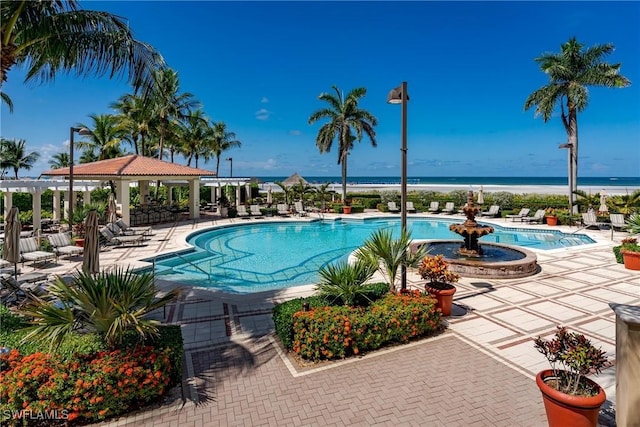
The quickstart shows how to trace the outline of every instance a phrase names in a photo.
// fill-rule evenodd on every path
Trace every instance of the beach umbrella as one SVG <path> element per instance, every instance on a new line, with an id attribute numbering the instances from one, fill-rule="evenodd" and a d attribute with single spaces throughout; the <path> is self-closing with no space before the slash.
<path id="1" fill-rule="evenodd" d="M 482 204 L 484 203 L 483 190 L 483 186 L 480 186 L 480 189 L 478 193 L 477 199 L 477 203 L 481 205 Z"/>
<path id="2" fill-rule="evenodd" d="M 271 184 L 268 188 L 267 193 L 267 204 L 272 204 L 273 200 L 272 199 L 272 188 Z"/>
<path id="3" fill-rule="evenodd" d="M 114 194 L 113 193 L 109 193 L 108 201 L 107 206 L 107 223 L 115 223 L 117 220 L 117 213 L 116 215 L 117 208 Z"/>
<path id="4" fill-rule="evenodd" d="M 96 210 L 91 210 L 85 220 L 85 238 L 83 260 L 83 265 L 82 270 L 90 274 L 95 274 L 99 273 L 99 241 L 98 218 Z"/>
<path id="5" fill-rule="evenodd" d="M 2 255 L 3 259 L 14 264 L 14 276 L 17 280 L 17 265 L 20 260 L 20 251 L 19 247 L 20 243 L 20 235 L 22 227 L 19 218 L 19 211 L 17 207 L 12 207 L 6 219 L 5 236 Z"/>
<path id="6" fill-rule="evenodd" d="M 601 192 L 600 199 L 600 206 L 598 210 L 601 213 L 606 213 L 608 212 L 608 208 L 606 204 L 606 194 L 604 190 Z"/>

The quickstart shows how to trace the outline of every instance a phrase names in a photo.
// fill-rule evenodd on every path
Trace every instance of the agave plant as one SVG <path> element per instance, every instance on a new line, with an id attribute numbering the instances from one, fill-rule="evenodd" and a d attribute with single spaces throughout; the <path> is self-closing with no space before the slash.
<path id="1" fill-rule="evenodd" d="M 353 305 L 361 297 L 367 298 L 367 294 L 370 289 L 366 286 L 366 282 L 371 279 L 376 270 L 375 266 L 368 262 L 357 261 L 351 265 L 346 261 L 342 261 L 335 264 L 329 264 L 320 268 L 319 273 L 321 280 L 316 288 L 319 292 L 319 294 L 333 300 L 340 299 L 344 305 Z"/>
<path id="2" fill-rule="evenodd" d="M 54 302 L 42 300 L 34 304 L 26 310 L 25 314 L 32 318 L 30 331 L 24 340 L 32 339 L 49 341 L 51 349 L 57 348 L 66 335 L 75 331 L 86 332 L 95 332 L 102 336 L 108 347 L 113 348 L 119 344 L 127 331 L 135 331 L 141 340 L 158 333 L 159 321 L 148 318 L 148 314 L 160 308 L 178 297 L 180 290 L 175 288 L 162 296 L 158 296 L 158 290 L 154 283 L 152 273 L 135 273 L 129 268 L 117 267 L 110 271 L 103 271 L 95 276 L 78 270 L 74 275 L 72 283 L 67 283 L 59 277 L 49 287 L 49 293 L 55 298 Z"/>
<path id="3" fill-rule="evenodd" d="M 630 216 L 626 222 L 626 230 L 631 233 L 634 234 L 640 234 L 640 213 L 635 213 L 631 215 Z"/>
<path id="4" fill-rule="evenodd" d="M 399 239 L 394 239 L 391 230 L 380 229 L 373 233 L 371 237 L 365 241 L 364 245 L 356 251 L 356 258 L 373 265 L 381 272 L 390 287 L 390 290 L 395 291 L 395 284 L 398 273 L 398 269 L 403 265 L 410 267 L 415 267 L 420 260 L 426 255 L 426 251 L 421 246 L 412 252 L 410 248 L 411 238 L 411 232 L 406 230 L 402 231 Z"/>

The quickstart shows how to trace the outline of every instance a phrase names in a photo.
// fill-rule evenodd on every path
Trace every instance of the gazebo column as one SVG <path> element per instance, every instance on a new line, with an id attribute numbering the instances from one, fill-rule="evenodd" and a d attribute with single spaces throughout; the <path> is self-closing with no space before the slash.
<path id="1" fill-rule="evenodd" d="M 173 196 L 172 192 L 173 190 L 173 186 L 171 185 L 165 184 L 167 188 L 167 201 L 168 205 L 171 205 L 173 202 Z"/>
<path id="2" fill-rule="evenodd" d="M 241 196 L 242 186 L 240 182 L 238 182 L 236 186 L 236 207 L 240 205 L 241 203 Z"/>
<path id="3" fill-rule="evenodd" d="M 9 191 L 5 191 L 4 194 L 4 218 L 8 218 L 7 217 L 12 206 L 12 193 Z"/>
<path id="4" fill-rule="evenodd" d="M 122 218 L 125 223 L 130 225 L 130 209 L 129 204 L 130 194 L 129 183 L 126 181 L 119 181 L 119 182 L 116 188 L 116 200 L 121 206 L 121 212 Z"/>
<path id="5" fill-rule="evenodd" d="M 41 188 L 36 188 L 32 196 L 32 223 L 34 231 L 41 229 L 41 197 L 43 192 Z"/>
<path id="6" fill-rule="evenodd" d="M 140 203 L 143 205 L 147 205 L 150 203 L 149 190 L 149 181 L 147 180 L 140 180 L 138 183 L 139 187 L 140 199 Z"/>
<path id="7" fill-rule="evenodd" d="M 67 218 L 67 220 L 69 219 L 68 215 L 69 211 L 69 207 L 72 202 L 75 198 L 71 195 L 69 191 L 65 191 L 64 194 L 64 203 L 63 208 L 64 210 L 63 217 Z M 74 204 L 74 209 L 75 207 L 75 202 Z"/>
<path id="8" fill-rule="evenodd" d="M 199 218 L 200 196 L 200 178 L 188 180 L 189 190 L 189 211 L 191 219 L 195 219 Z"/>
<path id="9" fill-rule="evenodd" d="M 61 218 L 60 211 L 60 191 L 58 190 L 54 190 L 53 193 L 53 220 L 58 222 Z"/>
<path id="10" fill-rule="evenodd" d="M 91 202 L 91 192 L 89 191 L 84 191 L 83 194 L 83 202 L 85 206 L 90 204 Z"/>
<path id="11" fill-rule="evenodd" d="M 213 186 L 210 187 L 211 203 L 214 204 L 215 204 L 217 199 L 217 187 Z"/>

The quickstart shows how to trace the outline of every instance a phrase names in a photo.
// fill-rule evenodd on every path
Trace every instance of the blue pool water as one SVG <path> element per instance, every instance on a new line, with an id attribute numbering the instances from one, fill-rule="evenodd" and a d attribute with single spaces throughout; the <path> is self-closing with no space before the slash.
<path id="1" fill-rule="evenodd" d="M 193 234 L 187 240 L 195 248 L 155 259 L 156 273 L 161 279 L 172 280 L 194 286 L 209 287 L 231 293 L 250 293 L 316 283 L 318 269 L 325 264 L 346 259 L 350 253 L 359 247 L 376 229 L 392 229 L 395 235 L 399 234 L 400 224 L 397 219 L 345 219 L 334 221 L 294 222 L 258 222 L 233 225 Z M 481 238 L 480 242 L 509 244 L 527 248 L 547 250 L 594 243 L 588 236 L 580 234 L 564 234 L 558 231 L 509 228 L 494 225 L 495 233 Z M 418 219 L 408 219 L 408 225 L 413 239 L 463 239 L 448 229 L 450 224 L 457 221 Z"/>

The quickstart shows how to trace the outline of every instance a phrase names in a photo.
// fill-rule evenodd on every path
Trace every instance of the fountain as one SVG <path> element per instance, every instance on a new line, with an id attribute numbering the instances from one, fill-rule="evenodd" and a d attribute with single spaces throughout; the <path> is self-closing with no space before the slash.
<path id="1" fill-rule="evenodd" d="M 517 278 L 530 276 L 538 272 L 537 257 L 533 252 L 508 245 L 493 243 L 479 243 L 479 238 L 494 232 L 494 228 L 488 225 L 479 225 L 475 220 L 475 215 L 481 210 L 473 205 L 473 192 L 469 190 L 467 203 L 462 209 L 467 219 L 462 223 L 450 225 L 449 229 L 462 236 L 465 240 L 462 244 L 456 240 L 440 240 L 428 241 L 423 243 L 431 254 L 442 254 L 449 264 L 451 270 L 465 277 L 498 278 Z"/>

